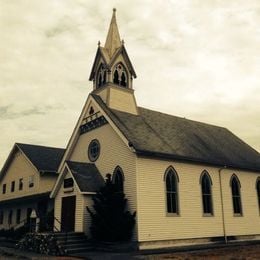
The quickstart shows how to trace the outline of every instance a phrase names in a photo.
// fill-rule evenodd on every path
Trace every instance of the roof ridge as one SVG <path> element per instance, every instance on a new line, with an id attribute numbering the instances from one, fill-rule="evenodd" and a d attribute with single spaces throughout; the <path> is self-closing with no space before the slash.
<path id="1" fill-rule="evenodd" d="M 27 146 L 31 146 L 44 148 L 55 149 L 66 150 L 66 148 L 55 147 L 51 146 L 42 145 L 34 144 L 22 143 L 16 142 L 15 144 L 19 146 L 23 146 L 23 145 Z"/>

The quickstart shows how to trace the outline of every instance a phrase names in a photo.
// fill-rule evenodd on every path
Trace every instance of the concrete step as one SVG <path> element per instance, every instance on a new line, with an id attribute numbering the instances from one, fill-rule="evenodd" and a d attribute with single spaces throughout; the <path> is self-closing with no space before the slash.
<path id="1" fill-rule="evenodd" d="M 88 240 L 86 239 L 76 239 L 72 240 L 58 240 L 59 244 L 64 245 L 68 244 L 69 245 L 77 244 L 80 243 L 84 244 L 88 244 Z"/>
<path id="2" fill-rule="evenodd" d="M 86 243 L 78 242 L 80 243 L 70 244 L 64 245 L 64 248 L 69 249 L 77 248 L 84 247 L 90 247 L 90 245 Z"/>
<path id="3" fill-rule="evenodd" d="M 85 246 L 84 248 L 83 246 L 81 247 L 73 248 L 65 249 L 65 252 L 69 255 L 74 255 L 80 253 L 91 251 L 93 250 L 93 247 L 89 246 Z"/>
<path id="4" fill-rule="evenodd" d="M 85 236 L 85 234 L 81 232 L 74 232 L 76 233 L 72 232 L 68 232 L 70 233 L 54 233 L 54 236 L 57 238 L 72 237 L 80 237 Z"/>

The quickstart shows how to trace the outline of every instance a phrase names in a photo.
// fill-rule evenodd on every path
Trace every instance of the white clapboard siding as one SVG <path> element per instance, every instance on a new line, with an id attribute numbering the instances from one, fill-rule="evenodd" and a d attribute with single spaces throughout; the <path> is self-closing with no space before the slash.
<path id="1" fill-rule="evenodd" d="M 139 241 L 153 241 L 196 238 L 223 236 L 223 227 L 221 206 L 218 167 L 213 167 L 168 161 L 137 158 L 137 189 L 138 235 Z M 257 201 L 255 185 L 258 174 L 250 172 L 236 172 L 240 180 L 242 187 L 241 189 L 243 209 L 244 213 L 243 217 L 234 217 L 232 205 L 231 190 L 229 185 L 231 177 L 234 171 L 230 170 L 221 170 L 222 178 L 226 225 L 227 235 L 231 236 L 236 235 L 241 235 L 260 234 L 260 220 Z M 166 200 L 164 176 L 166 170 L 171 164 L 178 173 L 179 179 L 179 192 L 180 216 L 173 216 L 166 213 Z M 213 182 L 212 190 L 213 198 L 214 216 L 203 216 L 202 200 L 201 195 L 200 177 L 203 170 L 207 170 Z"/>

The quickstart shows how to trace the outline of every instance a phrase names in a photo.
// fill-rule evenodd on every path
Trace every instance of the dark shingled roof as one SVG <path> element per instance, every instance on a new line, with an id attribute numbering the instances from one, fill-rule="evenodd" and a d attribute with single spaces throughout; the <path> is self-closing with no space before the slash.
<path id="1" fill-rule="evenodd" d="M 235 168 L 260 171 L 260 154 L 228 130 L 225 128 L 207 124 L 154 111 L 139 107 L 139 115 L 135 115 L 115 110 L 108 108 L 99 96 L 92 94 L 92 96 L 104 110 L 128 140 L 131 147 L 132 145 L 138 154 L 161 157 L 165 158 L 183 160 Z"/>
<path id="2" fill-rule="evenodd" d="M 49 147 L 43 146 L 27 144 L 17 143 L 16 144 L 23 152 L 37 169 L 37 170 L 47 172 L 57 172 L 60 163 L 64 154 L 65 150 L 66 149 Z"/>
<path id="3" fill-rule="evenodd" d="M 95 192 L 99 190 L 104 184 L 104 180 L 96 166 L 92 163 L 86 163 L 70 161 L 66 161 L 67 164 L 71 172 L 81 191 L 82 192 Z"/>

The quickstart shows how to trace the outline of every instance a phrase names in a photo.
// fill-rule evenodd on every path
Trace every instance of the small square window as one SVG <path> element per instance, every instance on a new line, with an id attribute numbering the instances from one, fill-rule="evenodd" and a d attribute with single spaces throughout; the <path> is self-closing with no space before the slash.
<path id="1" fill-rule="evenodd" d="M 64 179 L 63 187 L 66 188 L 68 188 L 73 187 L 74 183 L 72 178 L 66 178 L 68 179 Z"/>
<path id="2" fill-rule="evenodd" d="M 34 176 L 32 175 L 30 176 L 29 177 L 29 188 L 30 188 L 34 187 Z"/>

